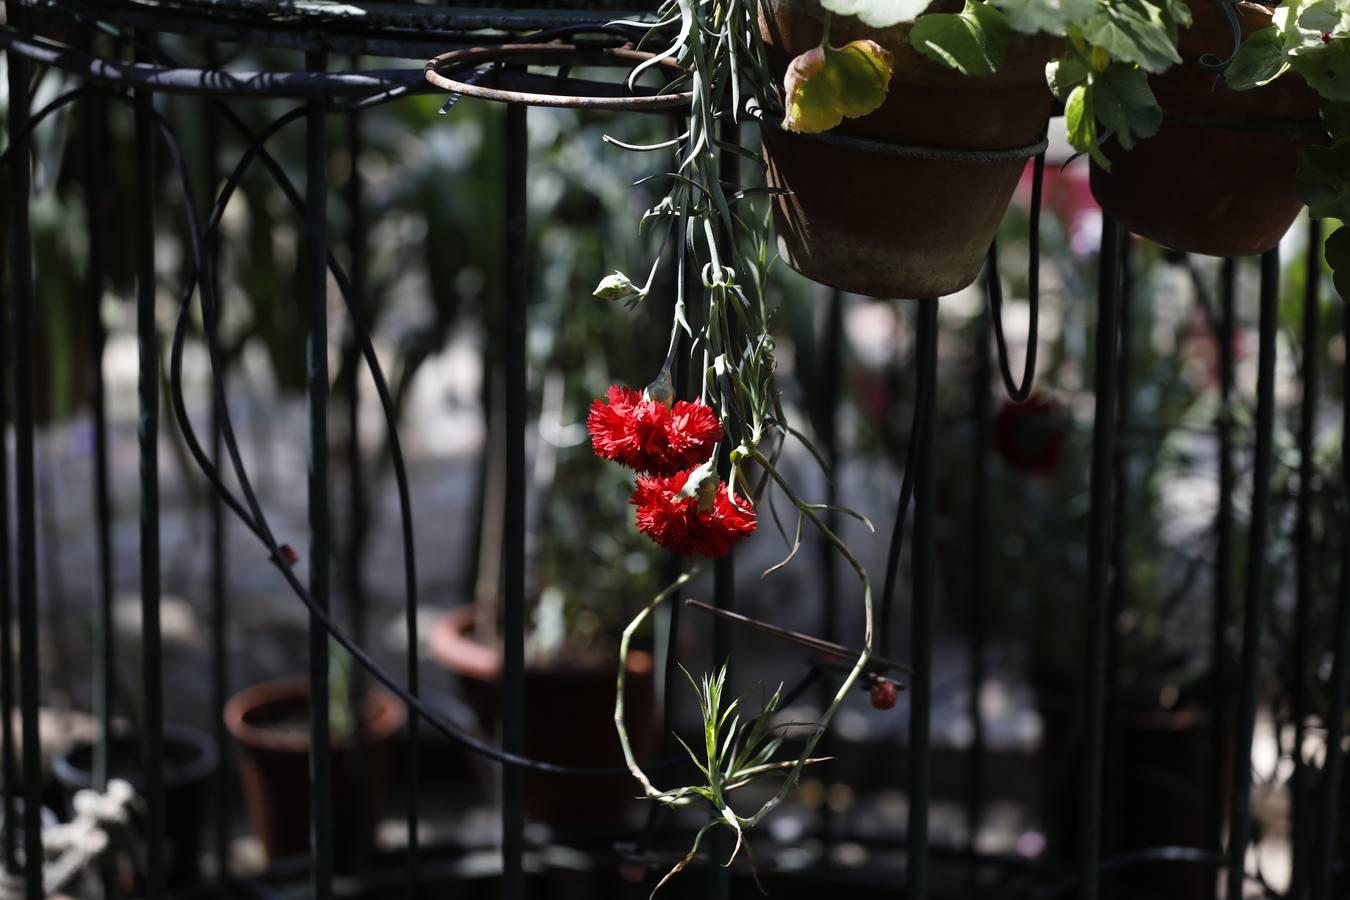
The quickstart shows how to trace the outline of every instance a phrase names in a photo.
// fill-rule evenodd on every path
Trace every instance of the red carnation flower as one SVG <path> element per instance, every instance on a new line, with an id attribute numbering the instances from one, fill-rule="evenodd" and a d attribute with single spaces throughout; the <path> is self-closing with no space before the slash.
<path id="1" fill-rule="evenodd" d="M 992 429 L 992 444 L 1009 466 L 1037 475 L 1048 475 L 1056 469 L 1065 453 L 1068 436 L 1068 422 L 1064 412 L 1058 403 L 1044 395 L 1036 394 L 1023 403 L 1004 402 L 994 417 Z"/>
<path id="2" fill-rule="evenodd" d="M 637 508 L 637 527 L 656 543 L 686 558 L 696 554 L 715 559 L 724 555 L 756 528 L 756 515 L 747 500 L 731 498 L 725 484 L 700 466 L 668 476 L 640 476 L 631 502 Z M 702 485 L 690 485 L 691 478 L 702 478 Z"/>
<path id="3" fill-rule="evenodd" d="M 668 475 L 701 463 L 707 459 L 721 432 L 720 425 L 712 409 L 700 401 L 690 402 L 678 401 L 671 407 L 647 398 L 637 390 L 616 385 L 609 389 L 606 400 L 592 402 L 587 424 L 594 451 L 600 457 L 614 461 L 640 472 Z"/>

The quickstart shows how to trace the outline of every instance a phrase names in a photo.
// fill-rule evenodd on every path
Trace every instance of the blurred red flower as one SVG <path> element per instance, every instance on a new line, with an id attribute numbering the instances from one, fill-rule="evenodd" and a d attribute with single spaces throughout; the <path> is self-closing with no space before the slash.
<path id="1" fill-rule="evenodd" d="M 668 476 L 639 476 L 631 502 L 636 508 L 638 529 L 661 546 L 686 558 L 698 555 L 713 559 L 723 556 L 757 527 L 756 515 L 747 499 L 731 497 L 725 484 L 713 477 L 694 490 L 684 491 L 691 477 L 696 477 L 702 467 L 696 467 Z"/>
<path id="2" fill-rule="evenodd" d="M 594 400 L 586 422 L 594 452 L 602 458 L 614 461 L 637 471 L 665 475 L 702 463 L 708 458 L 721 432 L 720 425 L 712 409 L 700 401 L 678 401 L 669 408 L 660 402 L 647 399 L 637 390 L 616 385 L 610 387 L 605 400 Z"/>
<path id="3" fill-rule="evenodd" d="M 1055 400 L 1037 393 L 1021 404 L 1004 401 L 994 418 L 992 428 L 992 442 L 995 449 L 1009 466 L 1038 475 L 1050 474 L 1059 464 L 1066 449 L 1068 433 L 1068 422 L 1064 411 Z"/>

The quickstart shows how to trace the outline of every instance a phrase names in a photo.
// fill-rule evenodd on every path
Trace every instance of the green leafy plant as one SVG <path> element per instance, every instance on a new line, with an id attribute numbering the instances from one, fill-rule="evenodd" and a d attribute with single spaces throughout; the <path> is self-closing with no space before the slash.
<path id="1" fill-rule="evenodd" d="M 1325 146 L 1311 145 L 1301 150 L 1297 179 L 1299 192 L 1314 217 L 1344 221 L 1350 218 L 1350 2 L 1346 0 L 1291 0 L 1275 10 L 1272 25 L 1246 38 L 1225 74 L 1229 86 L 1240 91 L 1264 86 L 1290 74 L 1300 77 L 1328 103 L 1321 114 L 1330 140 Z M 1337 290 L 1345 297 L 1350 297 L 1350 232 L 1339 226 L 1326 241 L 1325 255 L 1335 274 Z"/>
<path id="2" fill-rule="evenodd" d="M 1161 72 L 1181 60 L 1176 47 L 1180 28 L 1191 24 L 1190 11 L 1182 0 L 1063 0 L 1057 3 L 1034 0 L 967 0 L 959 11 L 929 11 L 934 4 L 904 0 L 822 0 L 821 6 L 830 13 L 856 16 L 867 25 L 884 28 L 913 23 L 908 36 L 913 47 L 930 59 L 969 76 L 980 77 L 997 73 L 1015 41 L 1038 34 L 1064 37 L 1064 54 L 1047 66 L 1048 85 L 1065 106 L 1069 143 L 1107 169 L 1111 166 L 1099 146 L 1107 136 L 1114 136 L 1124 149 L 1130 149 L 1137 140 L 1155 134 L 1163 117 L 1147 81 L 1148 74 Z M 829 108 L 818 108 L 809 116 L 798 115 L 802 131 L 820 131 L 839 123 Z M 795 93 L 789 84 L 788 104 L 825 106 L 830 95 L 802 97 L 810 82 Z M 850 115 L 843 103 L 835 103 L 834 114 Z M 828 29 L 823 54 L 829 60 Z M 873 100 L 870 90 L 859 95 Z"/>
<path id="3" fill-rule="evenodd" d="M 797 762 L 772 760 L 783 742 L 782 730 L 798 723 L 773 721 L 782 701 L 782 685 L 762 700 L 759 711 L 743 722 L 741 708 L 748 695 L 743 695 L 727 703 L 727 667 L 723 666 L 713 675 L 704 675 L 698 683 L 685 669 L 685 674 L 697 694 L 703 730 L 703 745 L 698 752 L 676 736 L 705 780 L 705 785 L 682 787 L 660 793 L 655 798 L 665 806 L 680 807 L 703 801 L 713 809 L 713 816 L 696 835 L 692 848 L 657 885 L 656 890 L 685 868 L 695 857 L 704 836 L 715 827 L 728 827 L 736 833 L 737 842 L 727 865 L 738 855 L 743 843 L 743 821 L 730 806 L 730 794 L 764 778 L 800 769 Z M 805 758 L 802 765 L 824 762 L 827 758 Z"/>

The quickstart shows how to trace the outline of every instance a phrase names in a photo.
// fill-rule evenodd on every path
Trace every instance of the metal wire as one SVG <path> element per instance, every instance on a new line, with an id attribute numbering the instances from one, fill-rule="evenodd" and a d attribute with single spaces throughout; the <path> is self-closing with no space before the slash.
<path id="1" fill-rule="evenodd" d="M 472 69 L 489 64 L 519 66 L 527 64 L 569 66 L 618 66 L 632 68 L 655 57 L 653 53 L 621 47 L 592 50 L 570 44 L 551 43 L 547 44 L 512 44 L 493 47 L 478 47 L 441 54 L 427 62 L 424 70 L 427 83 L 449 93 L 509 104 L 541 107 L 640 112 L 663 111 L 688 107 L 694 97 L 691 92 L 667 93 L 647 93 L 635 92 L 636 96 L 571 95 L 511 90 L 487 86 L 474 81 L 449 78 L 441 70 Z M 674 62 L 661 66 L 678 70 Z M 600 85 L 590 85 L 599 91 Z M 613 85 L 603 89 L 613 91 Z"/>

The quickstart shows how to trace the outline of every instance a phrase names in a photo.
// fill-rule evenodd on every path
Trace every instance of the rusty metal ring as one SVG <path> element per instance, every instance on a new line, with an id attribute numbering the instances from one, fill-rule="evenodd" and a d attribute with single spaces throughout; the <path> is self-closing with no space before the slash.
<path id="1" fill-rule="evenodd" d="M 512 90 L 461 81 L 442 74 L 442 70 L 457 71 L 487 64 L 548 65 L 567 67 L 633 67 L 653 58 L 655 54 L 634 49 L 630 46 L 586 48 L 571 44 L 553 42 L 544 44 L 519 44 L 472 48 L 444 53 L 430 60 L 425 67 L 425 77 L 428 82 L 448 92 L 499 102 L 558 108 L 577 108 L 619 111 L 655 111 L 688 107 L 692 102 L 692 92 L 622 96 L 569 95 Z M 672 60 L 663 60 L 658 67 L 679 73 L 683 70 Z"/>

